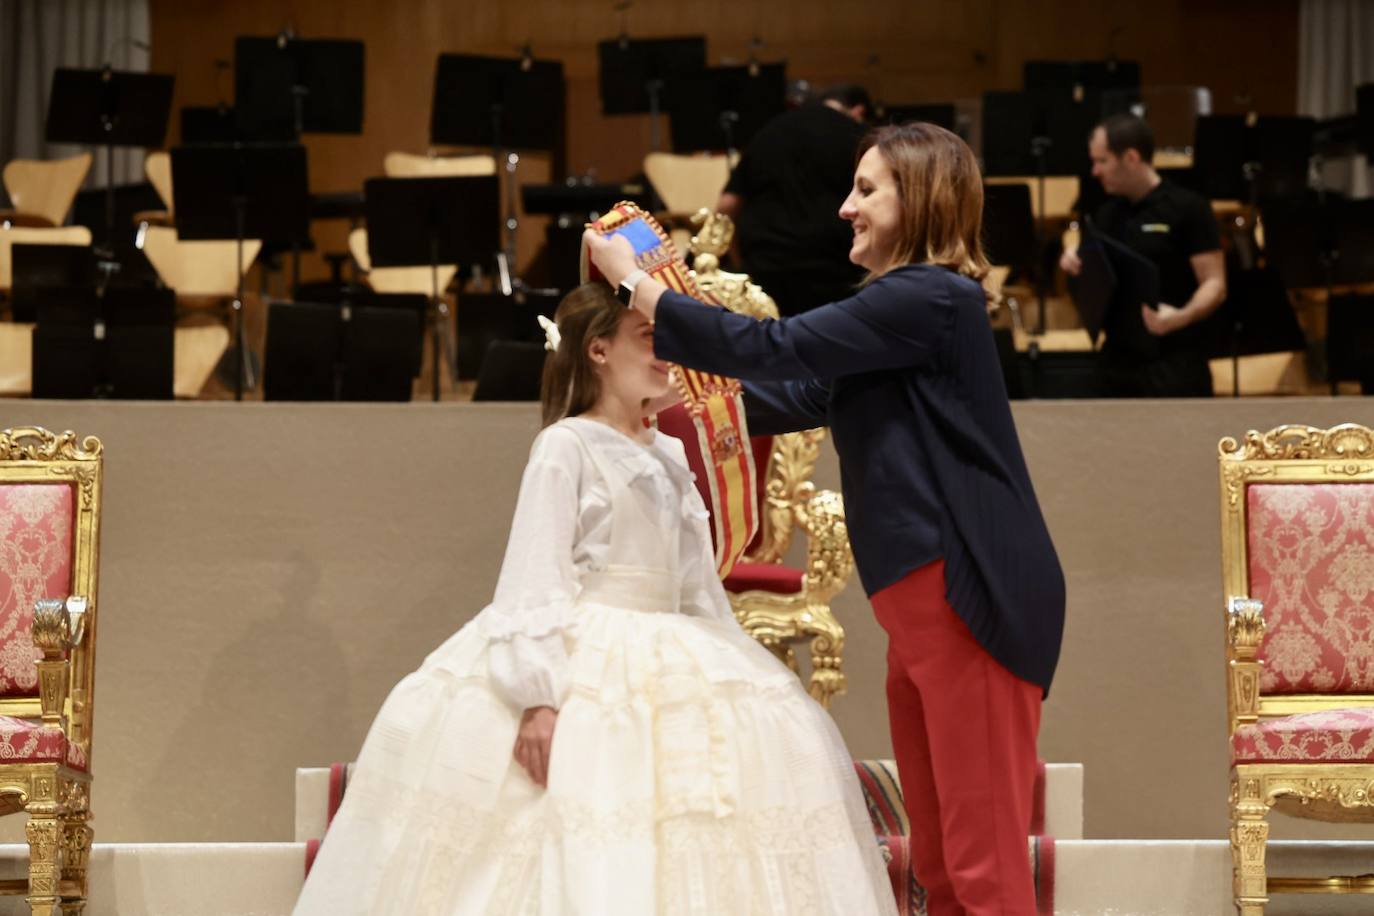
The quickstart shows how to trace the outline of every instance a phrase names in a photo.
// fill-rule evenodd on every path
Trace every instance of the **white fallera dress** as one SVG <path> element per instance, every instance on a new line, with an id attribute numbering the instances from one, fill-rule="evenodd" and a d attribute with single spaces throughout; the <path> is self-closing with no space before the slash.
<path id="1" fill-rule="evenodd" d="M 572 417 L 543 430 L 532 448 L 494 601 L 396 686 L 371 726 L 346 794 L 295 909 L 297 916 L 514 916 L 564 914 L 583 916 L 776 916 L 896 914 L 890 886 L 845 745 L 827 713 L 805 693 L 797 677 L 737 626 L 714 569 L 707 517 L 678 440 L 660 433 L 646 446 L 596 421 Z M 547 790 L 534 785 L 512 756 L 521 710 L 541 704 L 558 707 Z"/>

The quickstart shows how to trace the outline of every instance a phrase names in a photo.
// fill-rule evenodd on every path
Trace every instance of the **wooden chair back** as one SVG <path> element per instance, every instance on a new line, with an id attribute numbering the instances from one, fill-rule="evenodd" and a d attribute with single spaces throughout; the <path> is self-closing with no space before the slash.
<path id="1" fill-rule="evenodd" d="M 86 152 L 68 158 L 46 161 L 18 159 L 10 161 L 3 170 L 3 184 L 15 210 L 21 213 L 39 216 L 53 226 L 64 225 L 76 195 L 91 168 L 92 153 Z"/>

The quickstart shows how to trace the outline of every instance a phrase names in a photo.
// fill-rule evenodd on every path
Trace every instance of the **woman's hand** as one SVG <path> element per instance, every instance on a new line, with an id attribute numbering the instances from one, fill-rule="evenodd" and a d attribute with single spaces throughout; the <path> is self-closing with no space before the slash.
<path id="1" fill-rule="evenodd" d="M 541 706 L 525 710 L 521 718 L 514 750 L 514 758 L 526 771 L 532 781 L 542 787 L 547 787 L 548 768 L 557 715 L 557 711 L 551 707 Z"/>
<path id="2" fill-rule="evenodd" d="M 617 288 L 624 279 L 637 268 L 634 251 L 630 242 L 623 235 L 617 234 L 607 237 L 590 228 L 584 231 L 584 242 L 587 247 L 590 260 L 600 271 L 613 288 Z"/>

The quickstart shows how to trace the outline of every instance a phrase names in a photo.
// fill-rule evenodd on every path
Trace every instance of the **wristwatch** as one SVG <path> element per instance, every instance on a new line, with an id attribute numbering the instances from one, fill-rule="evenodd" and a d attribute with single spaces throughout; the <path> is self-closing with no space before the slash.
<path id="1" fill-rule="evenodd" d="M 616 289 L 615 294 L 618 300 L 627 308 L 631 306 L 634 289 L 647 275 L 646 271 L 642 269 L 637 269 L 624 278 Z"/>

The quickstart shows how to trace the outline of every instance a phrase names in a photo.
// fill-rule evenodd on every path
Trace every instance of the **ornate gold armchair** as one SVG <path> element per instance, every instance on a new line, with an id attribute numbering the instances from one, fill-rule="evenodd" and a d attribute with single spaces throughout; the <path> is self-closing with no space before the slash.
<path id="1" fill-rule="evenodd" d="M 1374 893 L 1374 877 L 1269 878 L 1265 862 L 1269 810 L 1326 821 L 1374 823 L 1374 430 L 1351 424 L 1328 429 L 1288 426 L 1220 442 L 1223 578 L 1226 607 L 1228 712 L 1231 756 L 1231 838 L 1235 906 L 1242 916 L 1262 916 L 1269 893 Z"/>
<path id="2" fill-rule="evenodd" d="M 0 882 L 0 894 L 26 895 L 33 914 L 82 914 L 87 898 L 87 869 L 93 834 L 89 826 L 90 764 L 96 629 L 96 591 L 102 475 L 101 443 L 93 437 L 78 441 L 71 432 L 56 435 L 39 428 L 0 429 L 0 815 L 26 812 L 30 853 L 28 878 Z"/>
<path id="3" fill-rule="evenodd" d="M 830 609 L 830 601 L 845 587 L 854 570 L 840 494 L 817 489 L 810 480 L 825 431 L 816 429 L 775 436 L 751 436 L 751 445 L 760 480 L 758 499 L 759 531 L 724 584 L 741 626 L 795 670 L 800 671 L 794 645 L 809 642 L 810 665 L 809 692 L 827 708 L 834 695 L 845 692 L 845 679 L 842 668 L 844 630 Z M 732 310 L 762 318 L 779 315 L 771 298 L 745 275 L 720 271 L 719 258 L 728 249 L 734 228 L 727 217 L 700 212 L 693 220 L 699 231 L 692 240 L 693 266 L 699 288 Z M 785 559 L 798 528 L 807 535 L 805 567 L 786 566 Z M 660 417 L 660 427 L 671 433 L 671 421 Z"/>

